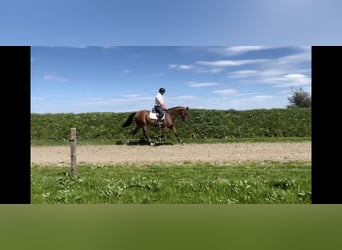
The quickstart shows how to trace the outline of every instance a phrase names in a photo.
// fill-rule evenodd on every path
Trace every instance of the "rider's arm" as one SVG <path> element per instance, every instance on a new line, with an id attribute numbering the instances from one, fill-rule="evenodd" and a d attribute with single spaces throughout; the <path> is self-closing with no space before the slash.
<path id="1" fill-rule="evenodd" d="M 161 108 L 164 110 L 167 110 L 167 108 L 164 102 L 161 102 L 163 103 L 159 103 L 161 104 Z"/>
<path id="2" fill-rule="evenodd" d="M 163 110 L 167 110 L 167 108 L 162 98 L 158 98 L 158 101 L 160 105 Z"/>

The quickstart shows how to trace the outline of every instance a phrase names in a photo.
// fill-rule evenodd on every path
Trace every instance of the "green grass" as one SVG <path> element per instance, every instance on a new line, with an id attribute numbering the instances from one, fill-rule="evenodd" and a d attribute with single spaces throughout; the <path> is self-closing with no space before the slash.
<path id="1" fill-rule="evenodd" d="M 186 162 L 181 164 L 168 164 L 164 163 L 144 165 L 140 164 L 93 165 L 81 164 L 77 166 L 78 172 L 77 177 L 70 177 L 70 167 L 58 167 L 54 166 L 32 165 L 31 174 L 31 204 L 77 203 L 102 204 L 106 203 L 115 204 L 311 204 L 311 163 L 276 163 L 272 162 L 240 164 L 236 165 L 230 164 L 196 163 Z"/>

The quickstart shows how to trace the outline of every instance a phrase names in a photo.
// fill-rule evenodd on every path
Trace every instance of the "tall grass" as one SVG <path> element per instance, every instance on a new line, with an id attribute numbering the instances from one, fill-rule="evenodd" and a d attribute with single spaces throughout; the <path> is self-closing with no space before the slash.
<path id="1" fill-rule="evenodd" d="M 285 140 L 289 139 L 306 140 L 311 140 L 311 108 L 275 109 L 266 110 L 262 109 L 241 111 L 231 110 L 216 110 L 194 109 L 189 108 L 190 119 L 188 123 L 184 123 L 180 118 L 176 120 L 177 133 L 188 143 L 227 142 L 246 139 L 251 140 Z M 121 126 L 129 116 L 130 112 L 116 113 L 105 112 L 103 113 L 89 113 L 75 114 L 71 113 L 51 114 L 31 114 L 31 145 L 62 145 L 69 142 L 70 134 L 70 128 L 74 127 L 77 128 L 77 139 L 79 144 L 87 143 L 96 144 L 125 144 L 131 137 L 131 133 L 135 126 L 124 128 Z M 148 134 L 152 139 L 158 137 L 162 131 L 158 128 L 152 127 L 148 127 Z M 167 141 L 177 140 L 171 132 L 167 134 Z M 137 139 L 142 138 L 142 130 L 137 135 Z"/>

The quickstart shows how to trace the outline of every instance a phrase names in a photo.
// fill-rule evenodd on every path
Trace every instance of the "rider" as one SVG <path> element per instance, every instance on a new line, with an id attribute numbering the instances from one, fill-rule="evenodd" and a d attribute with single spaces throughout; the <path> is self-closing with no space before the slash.
<path id="1" fill-rule="evenodd" d="M 160 88 L 159 91 L 155 97 L 155 109 L 158 114 L 157 116 L 158 120 L 157 124 L 160 126 L 162 125 L 162 123 L 161 119 L 164 113 L 164 110 L 167 110 L 167 108 L 163 99 L 163 96 L 166 90 L 164 89 L 166 88 Z"/>

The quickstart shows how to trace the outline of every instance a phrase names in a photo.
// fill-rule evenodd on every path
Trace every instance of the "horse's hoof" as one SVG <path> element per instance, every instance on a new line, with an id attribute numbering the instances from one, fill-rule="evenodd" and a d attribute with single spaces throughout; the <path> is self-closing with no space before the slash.
<path id="1" fill-rule="evenodd" d="M 153 146 L 156 144 L 152 142 L 151 143 L 150 141 L 150 145 Z"/>

